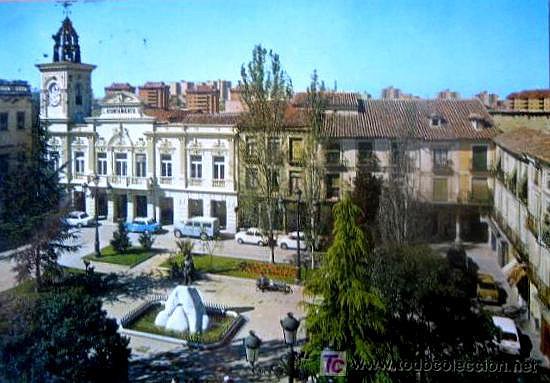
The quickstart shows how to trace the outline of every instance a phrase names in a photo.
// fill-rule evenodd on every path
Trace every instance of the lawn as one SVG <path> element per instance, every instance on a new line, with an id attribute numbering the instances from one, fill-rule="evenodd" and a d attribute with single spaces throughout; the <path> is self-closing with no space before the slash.
<path id="1" fill-rule="evenodd" d="M 246 259 L 217 256 L 201 255 L 194 254 L 193 258 L 195 269 L 201 273 L 208 273 L 225 275 L 243 278 L 256 279 L 260 277 L 262 273 L 272 279 L 289 283 L 295 283 L 295 278 L 296 270 L 294 266 L 286 264 L 274 264 Z M 169 261 L 167 260 L 160 265 L 169 269 Z M 306 275 L 306 271 L 302 269 L 302 276 Z"/>
<path id="2" fill-rule="evenodd" d="M 143 262 L 156 254 L 153 250 L 145 250 L 139 247 L 133 247 L 123 254 L 118 253 L 113 247 L 109 245 L 101 250 L 101 257 L 97 257 L 93 254 L 89 254 L 83 258 L 90 261 L 108 263 L 120 265 L 133 267 Z"/>
<path id="3" fill-rule="evenodd" d="M 194 342 L 203 343 L 212 343 L 218 341 L 232 323 L 233 318 L 224 316 L 209 316 L 210 322 L 210 329 L 203 333 L 192 336 L 190 334 L 166 330 L 160 327 L 155 326 L 154 322 L 157 315 L 164 307 L 159 304 L 151 307 L 145 313 L 130 324 L 129 328 L 133 330 L 172 337 L 180 339 L 190 340 Z"/>

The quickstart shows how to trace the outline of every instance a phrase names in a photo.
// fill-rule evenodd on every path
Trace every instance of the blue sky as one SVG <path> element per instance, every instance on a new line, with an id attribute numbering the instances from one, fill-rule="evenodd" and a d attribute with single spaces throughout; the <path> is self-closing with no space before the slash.
<path id="1" fill-rule="evenodd" d="M 378 98 L 381 88 L 391 85 L 423 97 L 433 97 L 437 91 L 448 88 L 468 97 L 482 90 L 494 91 L 502 97 L 516 90 L 548 87 L 548 0 L 322 0 L 132 0 L 100 1 L 87 0 L 73 5 L 70 16 L 80 37 L 83 62 L 98 65 L 92 76 L 95 96 L 103 96 L 103 87 L 113 82 L 129 82 L 137 86 L 147 81 L 204 80 L 221 78 L 236 81 L 240 77 L 240 65 L 250 60 L 252 48 L 258 43 L 279 53 L 284 67 L 293 81 L 295 90 L 304 90 L 314 68 L 331 88 L 336 80 L 339 90 L 367 92 Z M 27 80 L 36 87 L 40 76 L 34 64 L 51 61 L 53 41 L 51 37 L 58 29 L 64 16 L 62 7 L 52 1 L 25 1 L 5 2 L 0 0 L 0 34 L 2 38 L 0 53 L 0 78 Z"/>

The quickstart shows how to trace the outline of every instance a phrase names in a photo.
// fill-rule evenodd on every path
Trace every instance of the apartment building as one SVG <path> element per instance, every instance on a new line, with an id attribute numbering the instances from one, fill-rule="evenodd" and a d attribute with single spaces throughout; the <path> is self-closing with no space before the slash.
<path id="1" fill-rule="evenodd" d="M 496 144 L 496 162 L 493 171 L 494 177 L 494 212 L 491 217 L 490 244 L 514 292 L 513 300 L 520 305 L 525 302 L 534 321 L 534 328 L 540 332 L 541 350 L 546 356 L 550 356 L 550 133 L 544 133 L 539 130 L 527 128 L 519 128 L 497 136 L 494 140 Z"/>
<path id="2" fill-rule="evenodd" d="M 205 85 L 200 85 L 191 90 L 187 89 L 186 95 L 187 109 L 194 112 L 211 113 L 219 113 L 220 97 L 220 91 L 211 86 Z"/>
<path id="3" fill-rule="evenodd" d="M 143 102 L 146 106 L 154 108 L 164 109 L 168 109 L 169 105 L 169 98 L 170 94 L 169 89 L 169 85 L 167 85 L 163 82 L 147 82 L 138 88 L 138 93 L 139 97 Z"/>
<path id="4" fill-rule="evenodd" d="M 32 128 L 34 121 L 32 100 L 30 87 L 27 82 L 18 80 L 12 81 L 0 80 L 0 176 L 8 171 L 19 153 L 23 153 L 30 149 L 31 141 Z"/>
<path id="5" fill-rule="evenodd" d="M 517 111 L 546 112 L 550 112 L 550 89 L 540 89 L 538 90 L 526 90 L 512 93 L 507 96 L 507 109 Z"/>
<path id="6" fill-rule="evenodd" d="M 112 84 L 104 88 L 105 94 L 106 95 L 113 94 L 111 93 L 118 92 L 122 92 L 120 91 L 128 92 L 134 94 L 135 94 L 136 90 L 136 88 L 130 84 L 128 83 L 112 83 Z"/>

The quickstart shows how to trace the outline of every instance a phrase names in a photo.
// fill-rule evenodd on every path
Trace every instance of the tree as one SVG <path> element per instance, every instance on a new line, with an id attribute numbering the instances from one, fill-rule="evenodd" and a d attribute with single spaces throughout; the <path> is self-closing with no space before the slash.
<path id="1" fill-rule="evenodd" d="M 308 304 L 306 323 L 309 340 L 304 349 L 307 355 L 307 363 L 314 372 L 318 373 L 320 351 L 329 346 L 333 350 L 346 351 L 349 357 L 368 362 L 372 360 L 378 351 L 375 342 L 385 330 L 384 316 L 385 306 L 379 295 L 369 284 L 369 270 L 366 262 L 368 254 L 373 250 L 367 246 L 364 234 L 356 222 L 360 214 L 359 208 L 346 196 L 334 206 L 333 213 L 335 222 L 333 232 L 334 240 L 321 262 L 321 267 L 306 284 L 306 293 L 313 298 L 313 303 Z"/>
<path id="2" fill-rule="evenodd" d="M 178 248 L 178 253 L 170 255 L 168 261 L 170 272 L 170 277 L 174 279 L 181 279 L 184 277 L 185 261 L 187 258 L 191 256 L 193 247 L 194 245 L 192 241 L 188 240 L 183 240 L 179 239 L 181 240 L 176 240 L 176 244 Z"/>
<path id="3" fill-rule="evenodd" d="M 57 258 L 64 253 L 75 251 L 79 247 L 70 244 L 76 236 L 62 219 L 67 209 L 67 204 L 65 198 L 65 191 L 59 182 L 59 173 L 62 168 L 57 169 L 49 155 L 48 134 L 46 126 L 39 123 L 38 119 L 32 128 L 31 139 L 31 147 L 19 153 L 16 163 L 0 181 L 0 247 L 9 247 L 26 245 L 13 253 L 11 257 L 16 261 L 15 270 L 20 281 L 34 274 L 37 289 L 41 289 L 43 284 L 42 275 L 44 268 L 53 271 L 57 268 Z"/>
<path id="4" fill-rule="evenodd" d="M 57 293 L 42 294 L 35 302 L 29 302 L 21 307 L 17 319 L 12 322 L 9 332 L 3 336 L 0 342 L 1 381 L 16 382 L 24 381 L 35 382 L 67 381 L 74 382 L 127 382 L 129 350 L 127 346 L 129 341 L 118 334 L 118 326 L 115 320 L 107 318 L 106 312 L 101 309 L 102 301 L 86 294 L 80 289 L 72 289 Z"/>
<path id="5" fill-rule="evenodd" d="M 358 222 L 364 230 L 369 242 L 375 244 L 379 232 L 378 223 L 378 213 L 380 205 L 380 198 L 383 181 L 381 177 L 375 175 L 374 173 L 378 168 L 378 162 L 377 158 L 373 156 L 370 162 L 372 162 L 365 167 L 358 168 L 351 195 L 352 201 L 360 208 L 363 213 L 359 218 Z"/>
<path id="6" fill-rule="evenodd" d="M 124 253 L 131 247 L 131 243 L 129 237 L 127 228 L 123 220 L 119 220 L 117 230 L 113 233 L 113 237 L 110 243 L 113 248 L 119 253 Z"/>
<path id="7" fill-rule="evenodd" d="M 138 240 L 143 249 L 147 250 L 151 250 L 153 245 L 155 241 L 155 239 L 151 233 L 147 232 L 144 232 L 139 236 Z"/>
<path id="8" fill-rule="evenodd" d="M 268 232 L 269 244 L 271 251 L 271 263 L 275 262 L 274 252 L 275 242 L 274 236 L 277 201 L 279 194 L 279 171 L 282 164 L 282 156 L 280 143 L 285 121 L 285 114 L 292 91 L 291 81 L 282 68 L 278 55 L 259 46 L 254 47 L 252 60 L 241 68 L 241 79 L 240 85 L 242 99 L 247 110 L 239 124 L 239 128 L 241 135 L 240 147 L 241 157 L 244 163 L 245 181 L 241 187 L 241 200 L 247 199 L 258 205 L 266 220 L 259 221 L 261 228 Z"/>
<path id="9" fill-rule="evenodd" d="M 322 193 L 325 176 L 325 160 L 323 150 L 323 145 L 326 141 L 323 134 L 324 114 L 327 104 L 324 83 L 320 82 L 316 71 L 314 71 L 310 85 L 307 90 L 306 103 L 306 114 L 308 129 L 309 129 L 305 136 L 303 149 L 302 164 L 304 174 L 303 191 L 304 203 L 309 221 L 306 221 L 304 227 L 305 238 L 312 258 L 312 269 L 314 266 L 314 252 L 319 249 L 320 243 L 320 223 L 319 221 L 321 205 L 324 200 Z"/>

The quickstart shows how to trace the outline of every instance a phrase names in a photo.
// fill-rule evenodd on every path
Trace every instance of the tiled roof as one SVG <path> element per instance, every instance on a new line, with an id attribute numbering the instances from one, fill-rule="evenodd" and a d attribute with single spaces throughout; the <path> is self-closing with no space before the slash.
<path id="1" fill-rule="evenodd" d="M 485 108 L 479 100 L 364 100 L 364 113 L 348 115 L 336 114 L 330 114 L 326 116 L 325 125 L 325 132 L 328 137 L 341 138 L 367 137 L 372 138 L 397 138 L 408 134 L 415 138 L 429 140 L 475 139 L 490 139 L 498 133 L 490 116 Z M 434 115 L 438 117 L 444 122 L 439 126 L 431 126 L 431 119 Z M 472 119 L 480 119 L 484 127 L 474 128 Z"/>
<path id="2" fill-rule="evenodd" d="M 540 130 L 522 127 L 524 128 L 517 128 L 508 132 L 500 134 L 494 138 L 496 144 L 510 151 L 519 155 L 524 154 L 524 153 L 550 164 L 550 133 Z"/>
<path id="3" fill-rule="evenodd" d="M 507 99 L 511 100 L 514 99 L 520 99 L 543 98 L 550 98 L 550 89 L 536 89 L 534 90 L 526 90 L 512 93 L 507 96 Z"/>
<path id="4" fill-rule="evenodd" d="M 338 109 L 336 110 L 341 110 L 358 111 L 359 107 L 360 100 L 360 96 L 358 93 L 346 92 L 325 92 L 324 95 L 327 100 L 327 108 L 331 110 Z M 297 107 L 305 107 L 307 102 L 307 92 L 297 92 L 291 100 L 291 104 Z"/>
<path id="5" fill-rule="evenodd" d="M 193 113 L 186 116 L 182 122 L 190 124 L 208 124 L 231 125 L 236 125 L 241 115 L 238 113 L 207 113 L 203 114 Z"/>
<path id="6" fill-rule="evenodd" d="M 168 110 L 156 108 L 144 108 L 144 113 L 150 116 L 155 117 L 158 122 L 181 122 L 189 113 L 189 112 L 178 110 Z"/>

